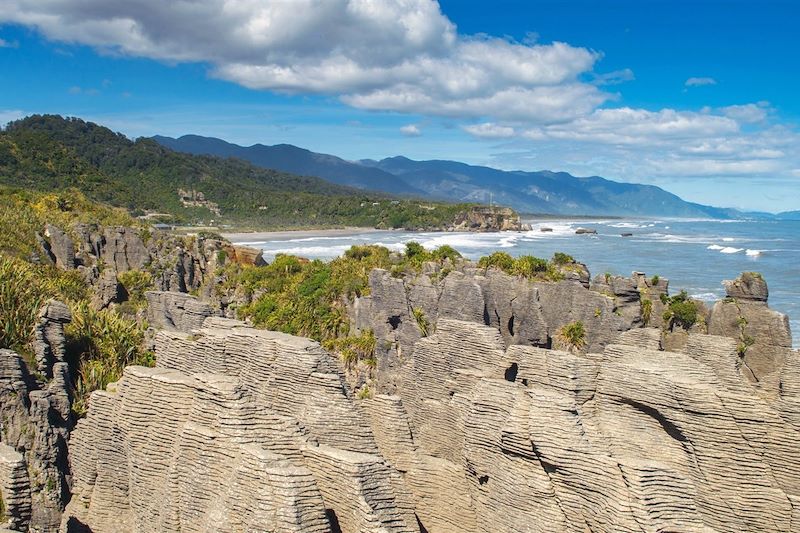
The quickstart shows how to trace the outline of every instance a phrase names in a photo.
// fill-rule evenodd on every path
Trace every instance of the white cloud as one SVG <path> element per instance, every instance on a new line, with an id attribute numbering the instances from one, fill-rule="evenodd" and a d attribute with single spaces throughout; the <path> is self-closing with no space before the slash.
<path id="1" fill-rule="evenodd" d="M 27 114 L 20 110 L 0 110 L 0 127 L 4 127 L 7 123 L 23 118 Z"/>
<path id="2" fill-rule="evenodd" d="M 768 102 L 761 102 L 753 104 L 753 103 L 742 105 L 733 105 L 721 108 L 723 115 L 744 123 L 756 123 L 764 121 L 768 116 L 771 110 L 770 106 Z"/>
<path id="3" fill-rule="evenodd" d="M 0 48 L 16 48 L 20 47 L 18 41 L 9 41 L 2 38 L 0 38 Z"/>
<path id="4" fill-rule="evenodd" d="M 417 125 L 413 124 L 408 124 L 400 128 L 400 131 L 403 135 L 411 137 L 420 136 L 422 135 L 422 131 Z"/>
<path id="5" fill-rule="evenodd" d="M 596 74 L 594 77 L 594 83 L 598 85 L 615 85 L 634 80 L 635 76 L 632 70 L 627 68 L 603 74 Z"/>
<path id="6" fill-rule="evenodd" d="M 201 0 L 190 2 L 82 0 L 7 0 L 0 19 L 35 27 L 52 40 L 85 44 L 117 53 L 169 61 L 194 61 L 210 63 L 212 75 L 255 89 L 338 95 L 349 105 L 362 108 L 448 116 L 509 117 L 520 114 L 528 120 L 543 122 L 564 120 L 590 111 L 611 97 L 592 84 L 581 81 L 581 76 L 591 72 L 600 54 L 564 43 L 538 44 L 529 40 L 521 43 L 495 37 L 460 35 L 435 0 L 295 0 L 291 2 L 266 2 L 258 0 Z M 611 75 L 609 79 L 629 76 L 625 71 Z"/>
<path id="7" fill-rule="evenodd" d="M 477 124 L 464 126 L 463 129 L 472 135 L 477 137 L 491 139 L 509 138 L 514 136 L 515 132 L 513 127 L 499 125 L 492 123 L 483 123 L 481 124 Z"/>
<path id="8" fill-rule="evenodd" d="M 685 85 L 686 87 L 701 86 L 716 85 L 717 81 L 713 78 L 709 77 L 691 77 L 686 80 Z"/>

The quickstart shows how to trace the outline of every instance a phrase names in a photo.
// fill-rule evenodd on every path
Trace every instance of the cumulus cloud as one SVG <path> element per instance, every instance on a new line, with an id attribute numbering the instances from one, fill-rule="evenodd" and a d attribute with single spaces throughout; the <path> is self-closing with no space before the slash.
<path id="1" fill-rule="evenodd" d="M 603 74 L 595 71 L 601 53 L 561 42 L 541 43 L 534 34 L 520 42 L 504 38 L 459 33 L 435 0 L 181 0 L 4 0 L 0 21 L 34 27 L 44 36 L 60 43 L 88 45 L 106 53 L 149 58 L 166 62 L 197 62 L 207 65 L 211 75 L 253 89 L 289 93 L 332 95 L 358 109 L 447 117 L 469 134 L 482 139 L 501 139 L 532 158 L 526 164 L 640 181 L 648 176 L 772 175 L 788 177 L 800 167 L 800 138 L 792 128 L 773 126 L 775 112 L 766 101 L 693 111 L 636 109 L 612 104 L 620 97 L 608 88 L 635 78 L 629 68 Z M 692 77 L 685 81 L 686 88 L 718 84 L 712 77 Z M 399 130 L 406 135 L 421 135 L 418 124 L 408 124 Z M 75 94 L 96 94 L 97 90 L 76 87 Z"/>
<path id="2" fill-rule="evenodd" d="M 463 129 L 472 135 L 477 137 L 491 139 L 500 139 L 513 137 L 515 133 L 515 129 L 512 127 L 499 125 L 494 123 L 484 123 L 478 124 L 464 126 Z"/>
<path id="3" fill-rule="evenodd" d="M 700 86 L 716 85 L 717 81 L 713 78 L 709 77 L 690 77 L 685 81 L 685 86 L 689 87 Z"/>
<path id="4" fill-rule="evenodd" d="M 741 105 L 733 105 L 721 108 L 723 115 L 744 123 L 756 123 L 764 121 L 768 116 L 771 110 L 770 106 L 768 102 L 760 102 Z"/>
<path id="5" fill-rule="evenodd" d="M 528 120 L 545 122 L 568 119 L 590 111 L 610 98 L 594 84 L 581 81 L 584 74 L 591 73 L 600 55 L 594 51 L 558 42 L 548 44 L 460 34 L 435 0 L 295 0 L 291 2 L 266 2 L 258 0 L 202 0 L 187 2 L 96 0 L 7 0 L 0 20 L 33 26 L 50 39 L 93 46 L 107 51 L 168 61 L 192 61 L 209 63 L 213 75 L 254 89 L 338 95 L 349 105 L 361 108 L 448 116 L 501 117 L 522 116 Z M 618 80 L 630 77 L 627 70 L 607 78 Z"/>
<path id="6" fill-rule="evenodd" d="M 408 124 L 400 128 L 400 132 L 405 136 L 414 137 L 422 135 L 422 131 L 417 125 L 413 124 Z"/>

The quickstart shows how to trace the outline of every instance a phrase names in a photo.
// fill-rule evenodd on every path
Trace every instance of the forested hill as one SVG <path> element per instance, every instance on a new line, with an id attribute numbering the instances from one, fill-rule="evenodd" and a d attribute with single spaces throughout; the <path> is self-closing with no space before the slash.
<path id="1" fill-rule="evenodd" d="M 380 193 L 370 193 L 334 184 L 315 177 L 300 176 L 261 168 L 241 160 L 177 153 L 147 138 L 133 140 L 102 126 L 79 119 L 50 115 L 36 115 L 10 123 L 0 134 L 0 185 L 40 191 L 51 191 L 75 188 L 91 198 L 138 212 L 151 211 L 171 214 L 177 221 L 228 223 L 262 228 L 331 225 L 353 225 L 387 227 L 434 227 L 449 223 L 463 206 L 448 204 L 422 205 L 412 200 L 395 200 Z"/>

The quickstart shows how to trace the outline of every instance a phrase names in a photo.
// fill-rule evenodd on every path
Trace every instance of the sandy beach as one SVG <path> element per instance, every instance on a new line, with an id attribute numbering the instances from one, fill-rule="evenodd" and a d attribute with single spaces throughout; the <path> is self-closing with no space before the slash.
<path id="1" fill-rule="evenodd" d="M 382 230 L 369 227 L 362 228 L 354 227 L 349 227 L 345 228 L 323 229 L 286 230 L 280 231 L 227 233 L 222 233 L 222 236 L 234 243 L 242 243 L 285 240 L 327 236 L 328 237 L 343 237 L 367 233 L 391 233 L 393 230 Z"/>

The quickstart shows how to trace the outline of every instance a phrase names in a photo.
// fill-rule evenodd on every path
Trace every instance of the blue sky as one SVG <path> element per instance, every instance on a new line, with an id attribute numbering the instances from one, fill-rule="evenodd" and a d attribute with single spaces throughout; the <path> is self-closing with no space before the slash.
<path id="1" fill-rule="evenodd" d="M 799 11 L 791 1 L 601 1 L 339 0 L 314 1 L 204 0 L 189 2 L 90 0 L 9 0 L 0 15 L 0 123 L 31 113 L 57 113 L 95 120 L 130 136 L 199 134 L 216 136 L 241 144 L 286 142 L 351 159 L 404 155 L 417 159 L 452 159 L 510 169 L 548 169 L 659 185 L 690 200 L 716 205 L 775 211 L 800 208 L 800 46 L 795 34 Z"/>

